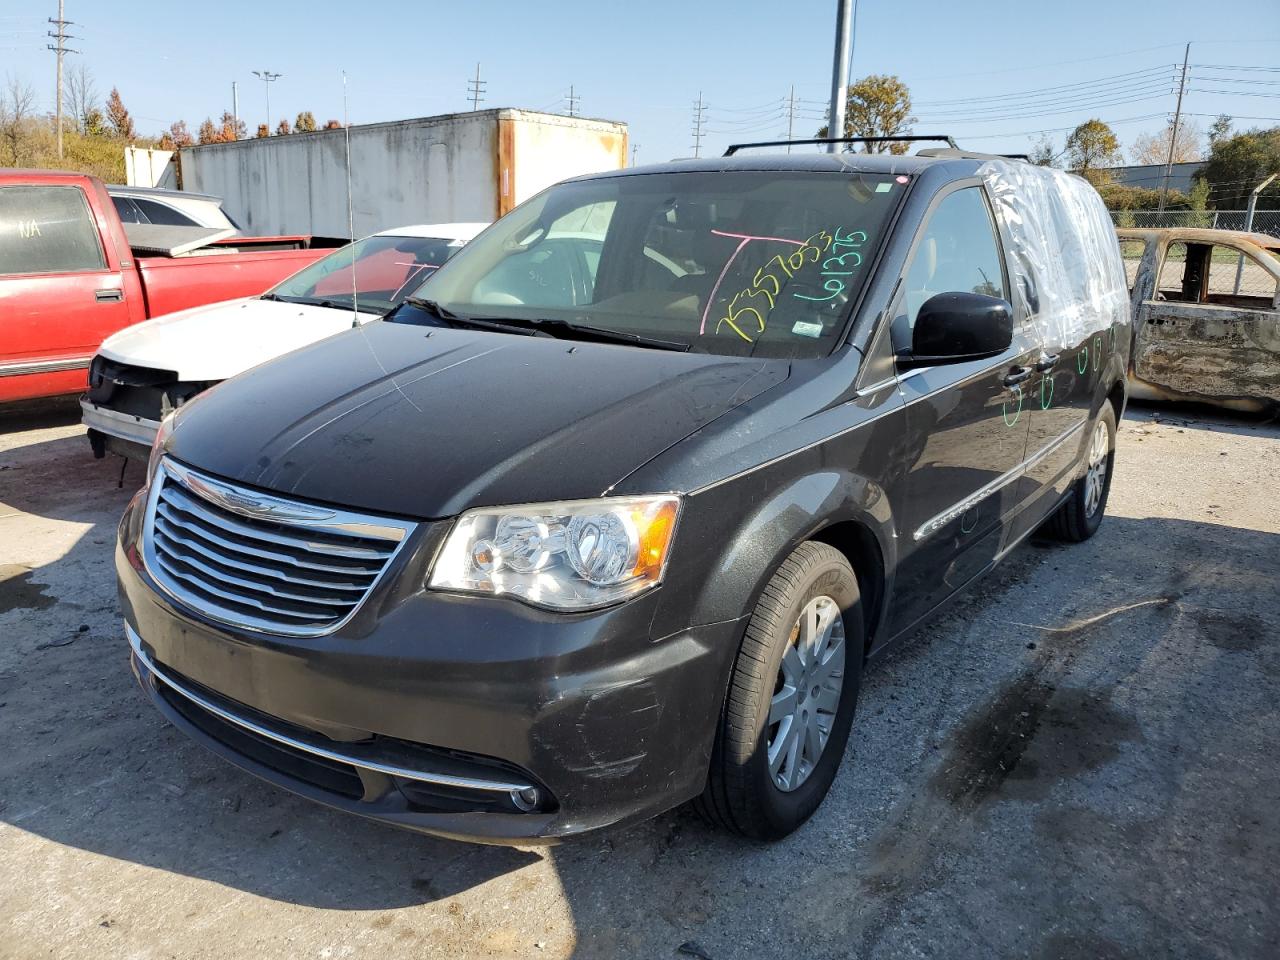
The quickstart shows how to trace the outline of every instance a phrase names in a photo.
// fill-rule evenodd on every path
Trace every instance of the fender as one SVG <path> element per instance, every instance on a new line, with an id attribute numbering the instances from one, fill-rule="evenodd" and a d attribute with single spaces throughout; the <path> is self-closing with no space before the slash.
<path id="1" fill-rule="evenodd" d="M 715 484 L 692 493 L 672 551 L 672 561 L 662 591 L 664 596 L 655 616 L 652 635 L 658 638 L 688 626 L 743 619 L 753 610 L 764 587 L 787 555 L 798 545 L 833 524 L 855 522 L 870 532 L 879 550 L 883 570 L 893 570 L 896 564 L 896 539 L 889 499 L 879 482 L 850 471 L 832 468 L 822 446 L 800 452 L 796 456 Z M 889 583 L 885 584 L 881 596 L 887 595 Z M 795 476 L 804 467 L 812 468 Z M 751 505 L 745 514 L 742 505 Z"/>

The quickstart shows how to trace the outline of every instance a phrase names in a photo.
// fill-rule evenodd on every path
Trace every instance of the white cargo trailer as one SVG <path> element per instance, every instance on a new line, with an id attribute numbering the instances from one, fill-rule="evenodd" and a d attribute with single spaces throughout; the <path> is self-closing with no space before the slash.
<path id="1" fill-rule="evenodd" d="M 350 127 L 351 180 L 355 236 L 363 236 L 401 224 L 493 220 L 552 183 L 577 175 L 624 167 L 627 155 L 628 131 L 624 123 L 562 116 L 515 109 L 495 109 Z M 182 189 L 221 196 L 225 207 L 250 235 L 304 234 L 348 237 L 346 130 L 337 129 L 195 146 L 179 152 Z"/>

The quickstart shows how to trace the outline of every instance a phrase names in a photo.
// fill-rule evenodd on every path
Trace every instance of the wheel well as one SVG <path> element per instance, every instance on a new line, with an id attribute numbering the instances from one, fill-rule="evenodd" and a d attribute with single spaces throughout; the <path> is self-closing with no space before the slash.
<path id="1" fill-rule="evenodd" d="M 1112 388 L 1107 397 L 1113 408 L 1118 426 L 1124 411 L 1126 400 L 1126 394 L 1125 385 L 1123 380 L 1118 380 Z"/>
<path id="2" fill-rule="evenodd" d="M 884 596 L 885 575 L 883 558 L 875 537 L 867 527 L 855 521 L 846 521 L 833 524 L 818 531 L 810 539 L 827 544 L 840 551 L 849 562 L 855 574 L 863 601 L 864 623 L 864 640 L 866 649 L 870 649 L 875 626 L 879 619 Z"/>

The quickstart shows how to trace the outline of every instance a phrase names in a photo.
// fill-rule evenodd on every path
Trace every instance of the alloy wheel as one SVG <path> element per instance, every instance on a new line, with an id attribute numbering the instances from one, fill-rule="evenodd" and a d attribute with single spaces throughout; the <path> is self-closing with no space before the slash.
<path id="1" fill-rule="evenodd" d="M 794 791 L 807 780 L 818 763 L 830 737 L 843 686 L 846 650 L 844 622 L 839 607 L 830 597 L 823 595 L 810 600 L 801 611 L 791 631 L 787 648 L 780 665 L 767 723 L 767 750 L 770 775 L 775 785 L 784 792 Z"/>
<path id="2" fill-rule="evenodd" d="M 1105 486 L 1109 448 L 1109 433 L 1107 424 L 1100 419 L 1094 429 L 1089 451 L 1088 468 L 1085 479 L 1085 508 L 1086 516 L 1091 517 L 1096 513 L 1101 503 Z"/>

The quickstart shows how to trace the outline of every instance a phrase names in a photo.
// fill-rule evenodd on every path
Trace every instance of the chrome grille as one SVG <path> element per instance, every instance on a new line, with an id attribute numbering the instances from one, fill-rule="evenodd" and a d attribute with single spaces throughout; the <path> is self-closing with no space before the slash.
<path id="1" fill-rule="evenodd" d="M 144 559 L 151 575 L 163 589 L 183 605 L 220 621 L 251 630 L 294 636 L 318 636 L 336 629 L 351 617 L 382 576 L 412 530 L 413 523 L 363 515 L 271 495 L 216 479 L 166 458 L 152 481 L 144 533 Z"/>

